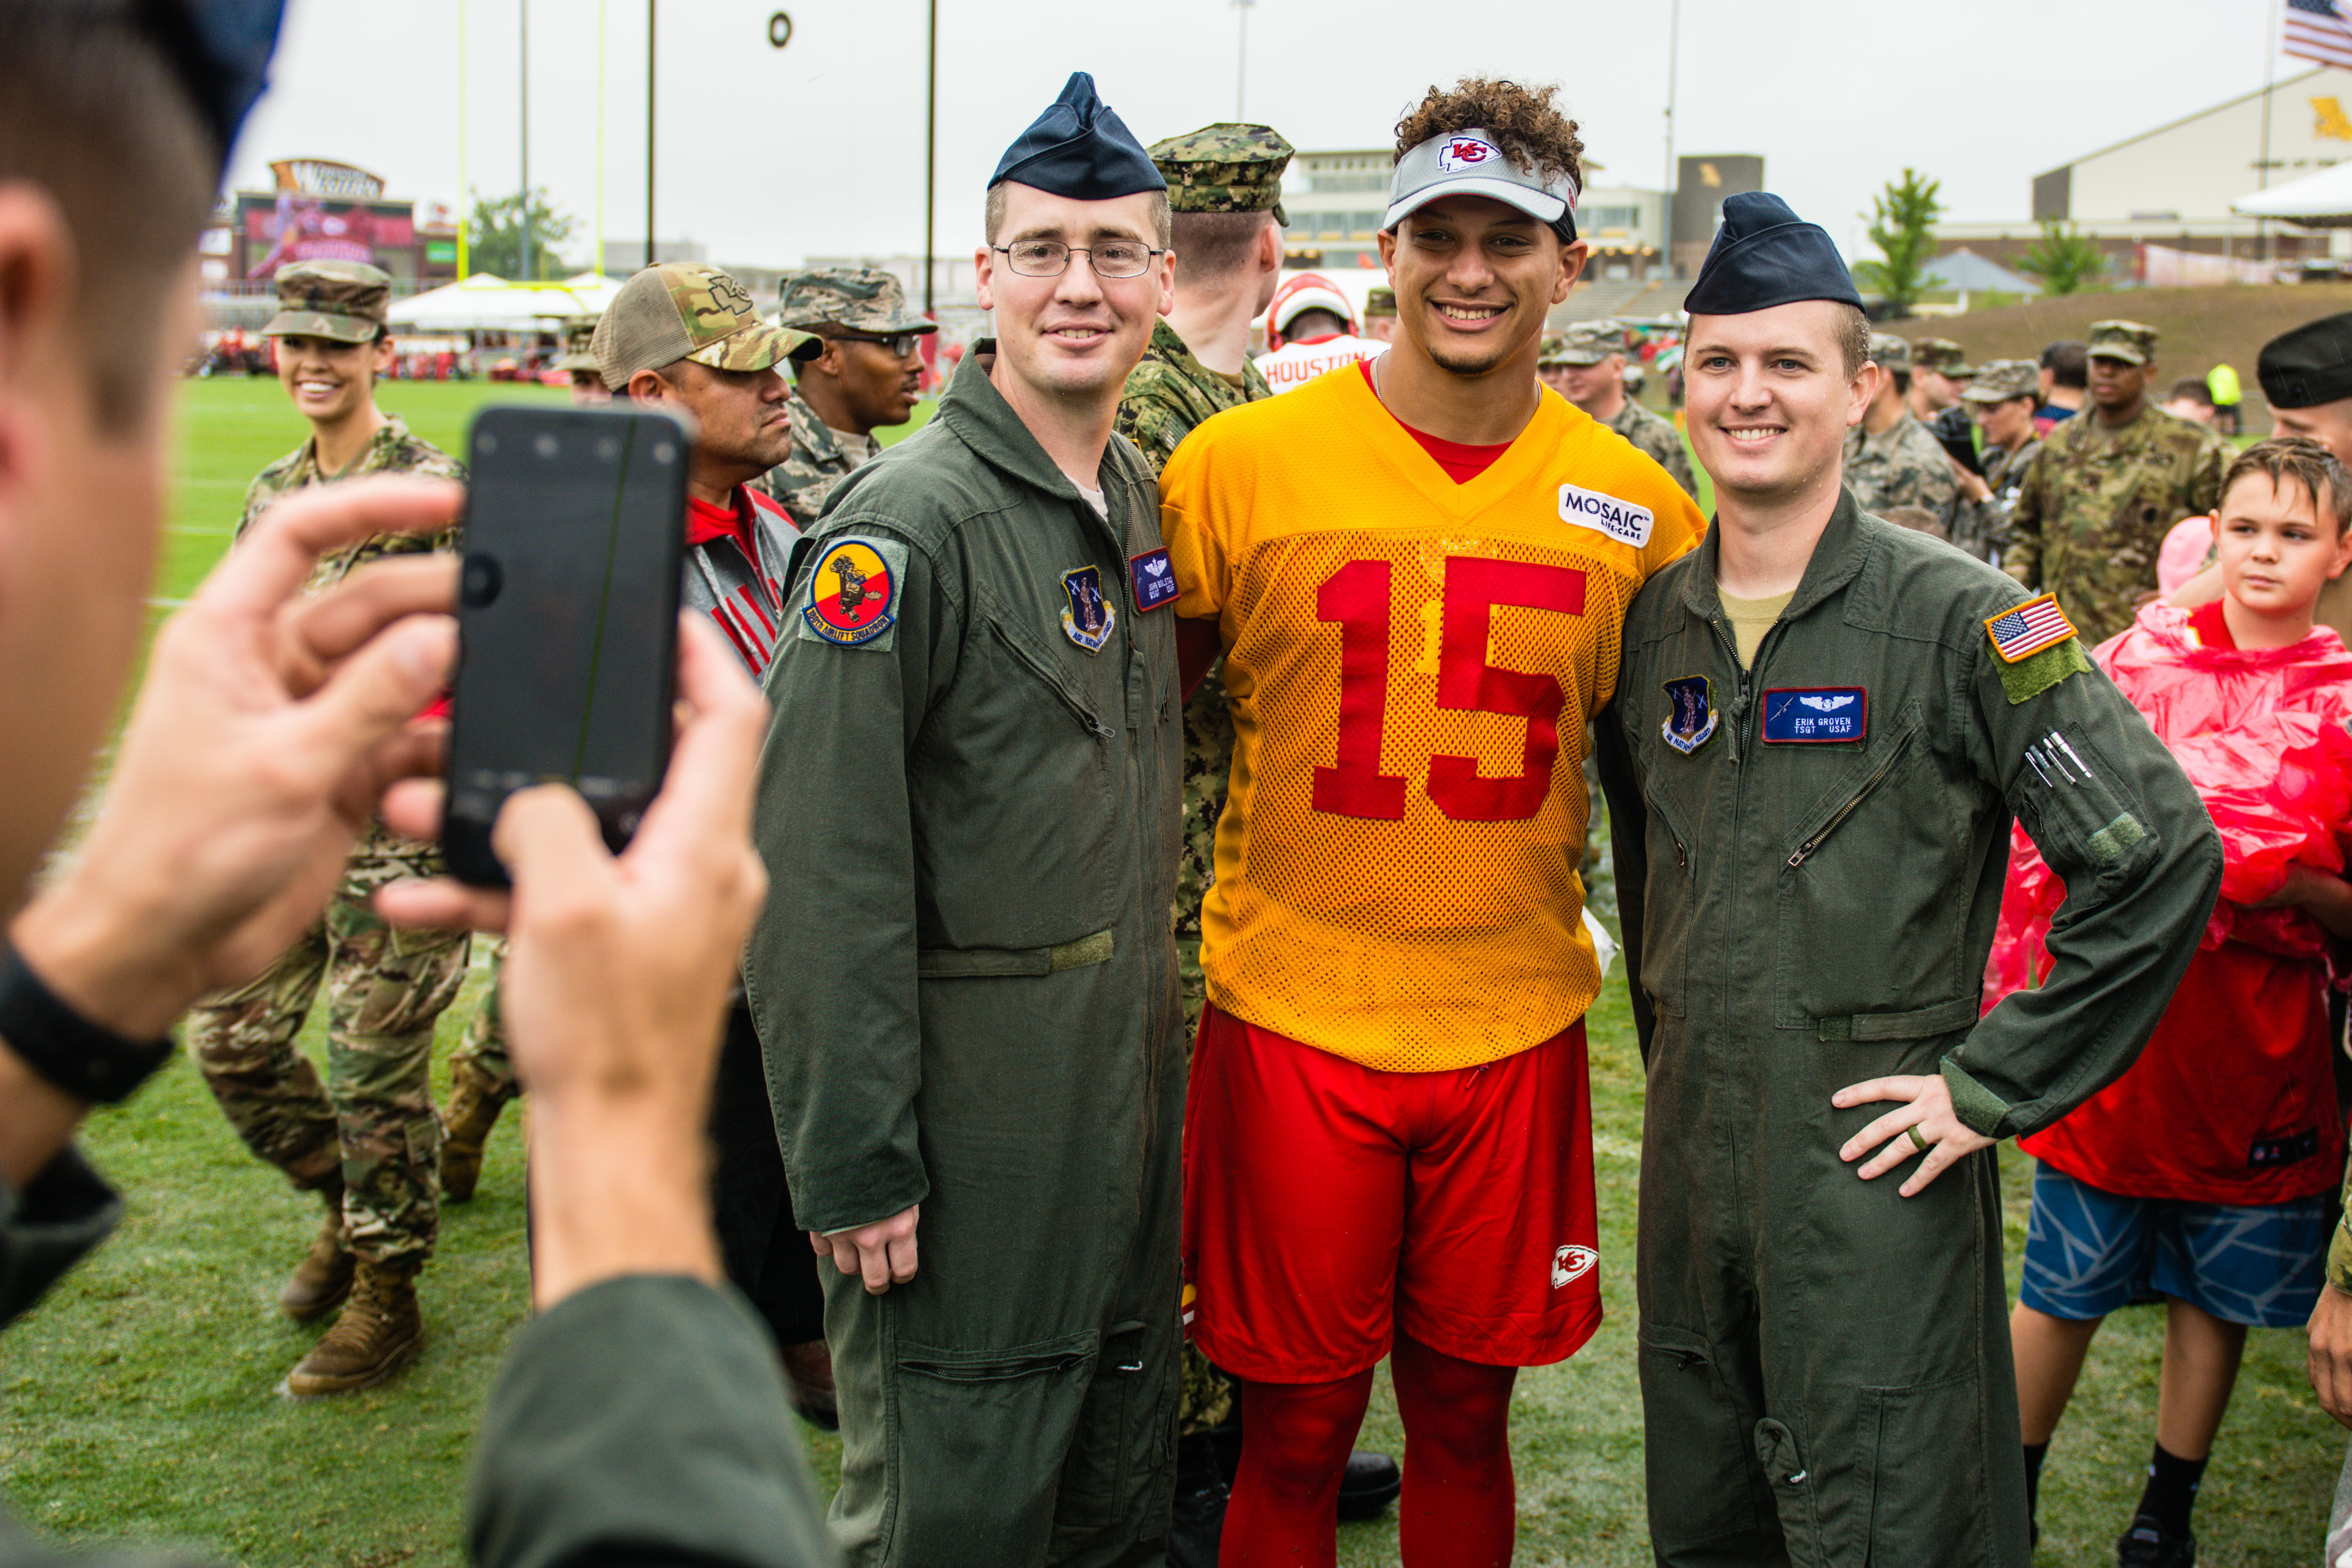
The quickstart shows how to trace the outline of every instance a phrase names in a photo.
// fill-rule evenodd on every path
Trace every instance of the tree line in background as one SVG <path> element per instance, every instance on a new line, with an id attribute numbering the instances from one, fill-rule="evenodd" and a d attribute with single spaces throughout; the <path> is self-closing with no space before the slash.
<path id="1" fill-rule="evenodd" d="M 580 270 L 555 249 L 576 233 L 579 220 L 551 204 L 543 186 L 489 199 L 476 192 L 474 209 L 467 222 L 469 268 L 512 281 L 560 280 Z M 529 237 L 530 262 L 527 269 L 523 260 L 526 234 Z"/>
<path id="2" fill-rule="evenodd" d="M 1867 237 L 1881 252 L 1881 259 L 1862 261 L 1853 268 L 1859 286 L 1885 299 L 1889 319 L 1906 318 L 1932 286 L 1927 271 L 1937 254 L 1936 222 L 1945 210 L 1939 199 L 1940 184 L 1906 166 L 1899 179 L 1890 180 L 1874 201 Z M 2068 224 L 2045 220 L 2038 242 L 2011 263 L 2015 270 L 2037 279 L 2047 296 L 2072 295 L 2095 281 L 2105 272 L 2106 259 L 2095 242 Z"/>

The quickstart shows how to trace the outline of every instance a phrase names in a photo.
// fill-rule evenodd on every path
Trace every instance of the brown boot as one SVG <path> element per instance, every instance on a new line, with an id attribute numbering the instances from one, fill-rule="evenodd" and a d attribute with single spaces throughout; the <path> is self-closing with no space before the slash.
<path id="1" fill-rule="evenodd" d="M 301 1322 L 321 1317 L 345 1300 L 352 1288 L 354 1259 L 342 1242 L 342 1184 L 339 1175 L 318 1190 L 327 1208 L 321 1228 L 303 1258 L 280 1290 L 279 1302 L 284 1315 Z"/>
<path id="2" fill-rule="evenodd" d="M 422 1345 L 423 1329 L 415 1289 L 415 1264 L 385 1265 L 360 1259 L 350 1300 L 336 1323 L 289 1374 L 282 1390 L 292 1398 L 305 1399 L 354 1392 L 381 1383 L 414 1357 Z"/>
<path id="3" fill-rule="evenodd" d="M 461 1065 L 454 1074 L 440 1159 L 440 1181 L 444 1198 L 450 1203 L 466 1203 L 474 1196 L 479 1179 L 487 1140 L 501 1114 L 505 1099 Z"/>

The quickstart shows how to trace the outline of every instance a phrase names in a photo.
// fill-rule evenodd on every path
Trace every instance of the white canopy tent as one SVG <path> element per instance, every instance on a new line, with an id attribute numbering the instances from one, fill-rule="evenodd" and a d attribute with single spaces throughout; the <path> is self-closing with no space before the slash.
<path id="1" fill-rule="evenodd" d="M 600 315 L 621 286 L 617 281 L 590 270 L 561 282 L 512 283 L 483 272 L 394 304 L 386 314 L 396 330 L 455 331 L 524 331 L 549 330 L 567 318 Z"/>
<path id="2" fill-rule="evenodd" d="M 2306 227 L 2352 228 L 2352 163 L 2345 163 L 2297 180 L 2242 197 L 2231 204 L 2234 211 L 2243 215 L 2284 220 Z"/>

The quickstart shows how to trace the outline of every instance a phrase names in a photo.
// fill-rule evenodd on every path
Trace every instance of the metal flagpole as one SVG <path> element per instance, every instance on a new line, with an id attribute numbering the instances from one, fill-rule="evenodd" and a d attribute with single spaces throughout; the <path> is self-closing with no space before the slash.
<path id="1" fill-rule="evenodd" d="M 529 282 L 532 276 L 530 196 L 529 168 L 528 0 L 518 0 L 520 28 L 519 74 L 520 89 L 520 206 L 518 215 L 520 235 L 520 281 Z"/>
<path id="2" fill-rule="evenodd" d="M 656 251 L 655 232 L 656 27 L 656 0 L 647 0 L 647 27 L 646 217 L 646 266 L 653 266 Z"/>
<path id="3" fill-rule="evenodd" d="M 457 263 L 457 280 L 462 284 L 468 275 L 468 235 L 472 214 L 468 206 L 466 182 L 467 153 L 466 0 L 458 0 L 457 66 L 457 130 L 459 189 Z"/>
<path id="4" fill-rule="evenodd" d="M 605 228 L 604 206 L 605 163 L 605 81 L 606 78 L 605 0 L 597 0 L 598 43 L 597 58 L 596 166 L 594 269 L 600 278 L 604 275 L 604 238 Z"/>
<path id="5" fill-rule="evenodd" d="M 1256 0 L 1234 0 L 1239 15 L 1239 38 L 1237 49 L 1236 105 L 1236 121 L 1245 120 L 1246 27 L 1247 13 L 1254 5 Z"/>
<path id="6" fill-rule="evenodd" d="M 936 321 L 934 295 L 935 249 L 936 108 L 937 89 L 937 0 L 929 0 L 927 79 L 923 307 L 925 317 Z"/>
<path id="7" fill-rule="evenodd" d="M 1670 14 L 1669 64 L 1668 91 L 1664 117 L 1665 162 L 1664 177 L 1662 255 L 1665 277 L 1669 281 L 1676 276 L 1672 249 L 1674 239 L 1674 208 L 1676 187 L 1675 154 L 1675 118 L 1677 85 L 1680 0 L 1674 0 Z"/>
<path id="8" fill-rule="evenodd" d="M 2262 118 L 2262 142 L 2258 172 L 2258 191 L 2266 189 L 2271 160 L 2272 100 L 2274 94 L 2275 69 L 2279 50 L 2278 25 L 2273 21 L 2273 13 L 2266 8 L 2265 19 L 2266 70 Z M 2258 216 L 2257 223 L 2258 255 L 2266 265 L 2272 262 L 2271 239 L 2266 218 Z M 2283 0 L 2278 13 L 2283 16 Z"/>

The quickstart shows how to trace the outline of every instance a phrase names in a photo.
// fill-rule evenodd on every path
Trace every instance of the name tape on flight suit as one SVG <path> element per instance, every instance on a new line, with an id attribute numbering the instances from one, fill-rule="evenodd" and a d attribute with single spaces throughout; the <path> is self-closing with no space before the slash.
<path id="1" fill-rule="evenodd" d="M 1868 700 L 1865 688 L 1769 689 L 1763 694 L 1761 739 L 1765 743 L 1801 744 L 1860 742 L 1866 738 Z"/>
<path id="2" fill-rule="evenodd" d="M 1139 613 L 1147 613 L 1175 601 L 1181 594 L 1167 548 L 1163 546 L 1132 557 L 1129 562 L 1132 590 Z"/>

